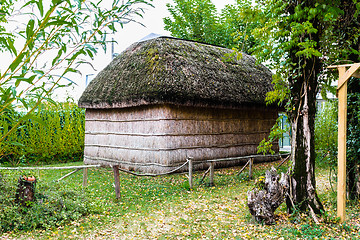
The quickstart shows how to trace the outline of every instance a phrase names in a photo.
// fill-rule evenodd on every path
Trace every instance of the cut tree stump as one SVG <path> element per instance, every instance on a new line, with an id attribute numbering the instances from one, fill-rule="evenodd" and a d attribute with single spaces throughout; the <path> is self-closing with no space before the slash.
<path id="1" fill-rule="evenodd" d="M 277 173 L 276 169 L 272 167 L 270 171 L 266 171 L 264 180 L 258 182 L 259 187 L 256 187 L 252 190 L 248 192 L 248 205 L 250 213 L 253 215 L 256 221 L 266 223 L 264 224 L 270 225 L 275 223 L 275 217 L 274 212 L 280 205 L 284 201 L 286 193 L 289 188 L 289 180 L 288 175 L 281 173 L 281 178 L 279 181 L 279 176 Z"/>
<path id="2" fill-rule="evenodd" d="M 27 177 L 21 176 L 18 181 L 18 186 L 16 192 L 15 198 L 16 202 L 24 206 L 25 206 L 29 205 L 26 203 L 30 202 L 33 202 L 35 199 L 35 193 L 36 179 L 33 177 Z"/>

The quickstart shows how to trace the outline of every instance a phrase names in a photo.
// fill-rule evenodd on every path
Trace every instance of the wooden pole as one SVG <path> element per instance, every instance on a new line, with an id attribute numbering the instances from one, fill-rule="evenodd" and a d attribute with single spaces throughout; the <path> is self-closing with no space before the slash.
<path id="1" fill-rule="evenodd" d="M 236 175 L 237 176 L 241 174 L 247 166 L 247 164 L 248 166 L 250 162 L 250 158 L 243 167 Z"/>
<path id="2" fill-rule="evenodd" d="M 77 169 L 65 175 L 57 180 L 57 182 L 59 182 L 69 176 L 75 173 L 80 170 L 82 169 Z"/>
<path id="3" fill-rule="evenodd" d="M 345 81 L 342 85 L 338 91 L 338 124 L 338 180 L 337 203 L 337 216 L 340 217 L 340 223 L 345 221 L 346 197 L 346 132 L 347 110 L 347 81 Z M 338 68 L 339 72 L 339 79 L 342 79 L 346 71 L 345 67 Z"/>
<path id="4" fill-rule="evenodd" d="M 84 168 L 83 171 L 83 187 L 86 187 L 87 186 L 88 178 L 88 168 Z"/>
<path id="5" fill-rule="evenodd" d="M 252 172 L 253 162 L 253 158 L 250 158 L 249 171 L 249 179 L 252 179 Z"/>
<path id="6" fill-rule="evenodd" d="M 121 198 L 120 188 L 119 177 L 119 167 L 117 166 L 112 166 L 113 171 L 114 175 L 114 182 L 115 188 L 116 198 L 119 199 Z"/>
<path id="7" fill-rule="evenodd" d="M 215 163 L 213 162 L 211 162 L 210 165 L 210 176 L 209 174 L 210 179 L 209 184 L 210 186 L 214 186 L 214 167 Z"/>
<path id="8" fill-rule="evenodd" d="M 189 163 L 189 176 L 188 174 L 189 181 L 189 185 L 190 191 L 193 187 L 193 175 L 192 177 L 193 173 L 193 163 L 191 158 L 188 159 Z"/>

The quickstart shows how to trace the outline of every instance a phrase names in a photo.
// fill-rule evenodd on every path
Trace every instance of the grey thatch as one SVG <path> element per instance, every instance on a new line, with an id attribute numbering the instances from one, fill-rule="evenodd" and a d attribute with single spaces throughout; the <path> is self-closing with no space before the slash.
<path id="1" fill-rule="evenodd" d="M 233 50 L 184 40 L 162 37 L 150 40 L 133 44 L 110 63 L 90 84 L 80 98 L 79 106 L 85 108 L 118 108 L 151 104 L 171 104 L 191 106 L 226 107 L 236 107 L 248 104 L 257 104 L 264 105 L 266 93 L 272 90 L 271 79 L 271 73 L 265 66 L 256 64 L 254 58 L 242 52 L 242 58 L 238 59 Z"/>
<path id="2" fill-rule="evenodd" d="M 277 117 L 278 108 L 265 106 L 265 94 L 272 89 L 271 80 L 271 72 L 263 66 L 255 64 L 255 58 L 245 54 L 238 60 L 232 50 L 185 40 L 161 37 L 133 44 L 110 63 L 90 84 L 80 99 L 79 106 L 86 108 L 85 143 L 84 163 L 89 164 L 116 165 L 126 169 L 157 173 L 169 171 L 184 163 L 187 157 L 193 157 L 194 161 L 256 154 L 259 142 L 267 136 Z M 223 162 L 216 167 L 238 164 L 240 162 Z M 194 166 L 198 169 L 208 167 L 205 163 Z M 279 149 L 275 143 L 274 149 Z"/>

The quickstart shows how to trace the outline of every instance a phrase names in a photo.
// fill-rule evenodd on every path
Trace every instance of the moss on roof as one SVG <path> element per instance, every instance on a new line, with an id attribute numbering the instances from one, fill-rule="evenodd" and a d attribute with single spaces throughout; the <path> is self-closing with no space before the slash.
<path id="1" fill-rule="evenodd" d="M 237 59 L 232 50 L 205 44 L 172 38 L 162 37 L 135 43 L 114 59 L 106 68 L 101 71 L 85 90 L 79 101 L 79 106 L 85 108 L 117 108 L 151 104 L 171 104 L 216 107 L 237 107 L 243 105 L 265 105 L 265 94 L 272 89 L 272 74 L 265 66 L 256 64 L 254 58 L 244 53 L 242 59 Z"/>

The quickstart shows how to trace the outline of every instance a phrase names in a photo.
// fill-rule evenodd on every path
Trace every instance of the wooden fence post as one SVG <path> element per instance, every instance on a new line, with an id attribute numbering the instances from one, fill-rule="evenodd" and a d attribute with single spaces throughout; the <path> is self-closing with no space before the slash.
<path id="1" fill-rule="evenodd" d="M 115 188 L 116 198 L 119 199 L 121 198 L 120 188 L 119 175 L 119 166 L 115 165 L 117 166 L 112 166 L 113 171 L 114 175 L 114 182 Z"/>
<path id="2" fill-rule="evenodd" d="M 211 162 L 210 165 L 210 174 L 209 178 L 210 176 L 210 180 L 209 184 L 210 186 L 214 186 L 214 167 L 215 163 L 213 162 Z"/>
<path id="3" fill-rule="evenodd" d="M 252 179 L 253 175 L 252 177 L 252 171 L 253 173 L 252 169 L 253 165 L 253 158 L 250 158 L 249 169 L 249 179 Z"/>
<path id="4" fill-rule="evenodd" d="M 346 136 L 347 102 L 347 82 L 345 82 L 342 87 L 338 91 L 338 120 L 339 118 L 338 127 L 338 180 L 337 203 L 337 216 L 340 217 L 340 223 L 345 221 L 346 197 Z M 345 68 L 339 68 L 339 80 L 345 75 Z"/>
<path id="5" fill-rule="evenodd" d="M 189 182 L 189 188 L 192 189 L 193 187 L 193 175 L 192 177 L 193 169 L 193 165 L 192 158 L 188 158 L 189 164 L 189 176 L 188 174 Z"/>
<path id="6" fill-rule="evenodd" d="M 87 186 L 88 176 L 88 170 L 89 169 L 85 168 L 83 170 L 83 187 L 86 187 Z"/>

